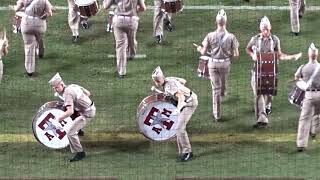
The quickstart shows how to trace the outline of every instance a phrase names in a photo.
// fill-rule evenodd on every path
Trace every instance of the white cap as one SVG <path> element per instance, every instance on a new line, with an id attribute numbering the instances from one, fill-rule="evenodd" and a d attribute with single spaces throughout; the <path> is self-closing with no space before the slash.
<path id="1" fill-rule="evenodd" d="M 271 24 L 268 18 L 269 17 L 264 16 L 261 20 L 260 25 L 260 30 L 262 30 L 266 27 L 269 29 L 271 29 Z"/>
<path id="2" fill-rule="evenodd" d="M 218 23 L 222 22 L 226 22 L 227 20 L 227 16 L 225 11 L 223 10 L 225 9 L 221 9 L 218 13 L 216 17 L 216 22 Z"/>
<path id="3" fill-rule="evenodd" d="M 164 77 L 163 73 L 159 65 L 153 72 L 152 75 L 152 79 L 156 80 L 161 77 Z"/>
<path id="4" fill-rule="evenodd" d="M 60 73 L 56 73 L 48 83 L 52 86 L 56 86 L 60 84 L 62 81 L 62 79 L 60 75 L 58 74 Z"/>
<path id="5" fill-rule="evenodd" d="M 311 55 L 318 55 L 318 50 L 314 44 L 315 43 L 311 43 L 311 44 L 308 50 L 308 54 Z"/>

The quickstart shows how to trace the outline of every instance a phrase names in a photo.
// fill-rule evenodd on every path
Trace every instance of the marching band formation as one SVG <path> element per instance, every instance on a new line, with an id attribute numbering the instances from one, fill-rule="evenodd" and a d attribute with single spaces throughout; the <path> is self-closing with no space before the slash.
<path id="1" fill-rule="evenodd" d="M 177 138 L 178 151 L 181 161 L 188 161 L 194 158 L 186 127 L 198 105 L 197 94 L 186 86 L 186 80 L 178 77 L 166 77 L 159 65 L 150 76 L 155 84 L 151 89 L 155 93 L 145 98 L 139 105 L 137 115 L 139 128 L 142 134 L 149 139 L 157 141 L 164 141 L 176 136 Z M 76 84 L 66 85 L 58 72 L 49 82 L 59 100 L 46 103 L 39 110 L 33 120 L 33 131 L 37 140 L 48 147 L 58 149 L 70 145 L 71 152 L 76 154 L 70 160 L 70 162 L 82 160 L 86 155 L 80 143 L 78 133 L 96 115 L 96 109 L 88 90 Z M 272 99 L 277 94 L 278 74 L 278 60 L 297 60 L 301 57 L 301 53 L 290 55 L 284 53 L 281 48 L 279 38 L 271 33 L 272 25 L 265 15 L 261 20 L 259 28 L 261 32 L 251 38 L 246 48 L 247 53 L 253 61 L 251 84 L 253 91 L 256 123 L 253 128 L 267 128 L 269 123 L 268 116 L 272 111 Z M 227 96 L 227 92 L 231 61 L 239 57 L 239 43 L 235 35 L 227 30 L 227 14 L 222 8 L 215 17 L 217 29 L 207 34 L 200 45 L 194 44 L 201 55 L 199 61 L 198 74 L 210 80 L 212 89 L 212 119 L 218 123 L 223 117 L 221 110 L 223 99 Z M 309 135 L 316 133 L 311 124 L 319 121 L 320 105 L 320 66 L 317 61 L 318 51 L 313 42 L 308 49 L 309 60 L 307 64 L 300 66 L 295 75 L 296 85 L 289 96 L 289 101 L 301 107 L 297 139 L 297 149 L 300 153 L 307 148 Z M 139 21 L 138 12 L 145 11 L 146 7 L 144 0 L 104 0 L 103 9 L 110 9 L 106 31 L 114 33 L 116 47 L 117 71 L 121 79 L 126 77 L 127 59 L 135 58 L 137 45 L 136 37 Z M 49 0 L 18 0 L 14 9 L 20 18 L 15 17 L 15 33 L 21 32 L 24 41 L 25 55 L 25 66 L 28 76 L 33 76 L 35 71 L 35 57 L 44 58 L 43 36 L 46 30 L 46 21 L 52 14 L 52 6 Z M 79 24 L 84 28 L 89 28 L 89 18 L 97 14 L 99 10 L 97 2 L 93 0 L 68 0 L 68 21 L 72 34 L 72 42 L 76 44 L 79 40 Z M 182 0 L 154 0 L 155 7 L 153 25 L 153 33 L 156 43 L 161 44 L 164 38 L 163 27 L 170 31 L 174 30 L 171 20 L 172 14 L 183 10 Z M 3 66 L 2 59 L 8 52 L 8 41 L 5 32 L 0 32 L 0 82 L 3 74 Z M 300 30 L 299 23 L 292 23 L 292 31 L 297 36 Z M 291 10 L 291 16 L 296 18 L 297 14 Z"/>

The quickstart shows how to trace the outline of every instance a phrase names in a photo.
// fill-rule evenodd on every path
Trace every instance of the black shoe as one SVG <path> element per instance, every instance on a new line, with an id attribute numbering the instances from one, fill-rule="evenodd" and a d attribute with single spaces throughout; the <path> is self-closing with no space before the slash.
<path id="1" fill-rule="evenodd" d="M 310 135 L 312 139 L 316 138 L 316 134 L 312 133 L 310 133 Z"/>
<path id="2" fill-rule="evenodd" d="M 169 20 L 165 20 L 164 25 L 165 25 L 165 29 L 170 32 L 172 32 L 174 30 L 172 24 Z"/>
<path id="3" fill-rule="evenodd" d="M 298 32 L 291 32 L 291 34 L 295 36 L 299 36 L 301 34 Z"/>
<path id="4" fill-rule="evenodd" d="M 79 36 L 72 36 L 72 41 L 73 43 L 77 43 L 79 40 Z"/>
<path id="5" fill-rule="evenodd" d="M 299 15 L 299 19 L 301 19 L 303 16 L 304 15 Z"/>
<path id="6" fill-rule="evenodd" d="M 44 56 L 44 54 L 39 54 L 38 56 L 41 60 Z"/>
<path id="7" fill-rule="evenodd" d="M 181 162 L 184 162 L 192 160 L 193 156 L 193 154 L 191 151 L 190 153 L 186 153 L 182 154 L 181 159 L 180 157 Z"/>
<path id="8" fill-rule="evenodd" d="M 84 136 L 84 132 L 81 128 L 78 132 L 78 136 Z"/>
<path id="9" fill-rule="evenodd" d="M 33 76 L 33 73 L 27 73 L 28 76 L 31 77 Z"/>
<path id="10" fill-rule="evenodd" d="M 72 159 L 71 157 L 70 162 L 80 161 L 80 160 L 84 159 L 86 155 L 85 152 L 80 152 L 76 153 L 76 154 Z"/>
<path id="11" fill-rule="evenodd" d="M 299 152 L 303 152 L 307 149 L 304 147 L 297 147 L 297 151 Z"/>
<path id="12" fill-rule="evenodd" d="M 213 122 L 221 122 L 221 118 L 217 118 L 213 116 L 212 115 L 213 119 Z"/>
<path id="13" fill-rule="evenodd" d="M 265 110 L 267 115 L 270 115 L 272 112 L 272 108 L 270 107 L 271 108 L 266 108 L 266 110 Z"/>
<path id="14" fill-rule="evenodd" d="M 126 76 L 127 75 L 119 75 L 119 79 L 124 79 Z"/>
<path id="15" fill-rule="evenodd" d="M 269 123 L 261 122 L 257 122 L 257 123 L 253 125 L 253 128 L 264 129 L 262 128 L 267 128 L 268 124 Z"/>
<path id="16" fill-rule="evenodd" d="M 161 35 L 159 35 L 155 37 L 157 45 L 158 44 L 160 44 L 162 42 L 163 38 L 163 36 Z"/>

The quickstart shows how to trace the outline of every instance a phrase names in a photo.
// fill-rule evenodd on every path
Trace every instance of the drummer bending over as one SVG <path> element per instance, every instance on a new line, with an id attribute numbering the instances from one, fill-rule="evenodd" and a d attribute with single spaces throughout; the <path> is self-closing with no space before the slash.
<path id="1" fill-rule="evenodd" d="M 186 129 L 186 125 L 192 116 L 198 105 L 197 95 L 184 85 L 186 82 L 186 80 L 179 78 L 174 79 L 173 77 L 169 79 L 164 76 L 162 71 L 159 66 L 152 72 L 152 78 L 155 84 L 160 88 L 164 89 L 164 95 L 168 96 L 177 101 L 177 108 L 173 111 L 171 115 L 174 116 L 174 115 L 178 116 L 177 135 L 177 143 L 181 162 L 182 161 L 188 161 L 192 159 L 193 155 L 190 142 L 188 136 Z"/>
<path id="2" fill-rule="evenodd" d="M 58 73 L 48 82 L 58 94 L 64 98 L 64 105 L 67 109 L 61 116 L 56 118 L 61 123 L 65 118 L 69 117 L 74 113 L 74 109 L 78 111 L 81 114 L 74 121 L 74 123 L 67 134 L 69 140 L 71 152 L 76 154 L 74 157 L 70 159 L 70 162 L 78 161 L 83 159 L 86 155 L 83 149 L 78 136 L 78 131 L 86 126 L 87 123 L 95 116 L 96 112 L 96 108 L 93 102 L 89 97 L 91 93 L 87 90 L 79 85 L 73 84 L 69 85 L 65 85 L 62 79 Z M 60 128 L 62 127 L 57 127 Z"/>
<path id="3" fill-rule="evenodd" d="M 261 33 L 252 37 L 250 41 L 247 46 L 246 52 L 251 57 L 253 61 L 256 61 L 257 59 L 256 53 L 274 53 L 278 56 L 280 60 L 296 60 L 301 57 L 301 53 L 296 54 L 292 55 L 287 55 L 281 51 L 280 42 L 279 38 L 275 35 L 271 35 L 271 24 L 268 18 L 265 15 L 261 20 L 260 25 L 260 29 Z M 257 128 L 266 128 L 269 122 L 267 116 L 271 113 L 271 109 L 272 95 L 267 95 L 263 94 L 259 95 L 257 93 L 255 78 L 255 72 L 256 71 L 252 70 L 251 84 L 255 98 L 255 104 L 256 124 L 252 127 Z"/>

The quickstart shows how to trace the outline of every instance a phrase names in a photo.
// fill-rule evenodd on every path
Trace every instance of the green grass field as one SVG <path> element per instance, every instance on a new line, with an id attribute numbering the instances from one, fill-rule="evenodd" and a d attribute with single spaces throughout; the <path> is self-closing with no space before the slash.
<path id="1" fill-rule="evenodd" d="M 37 61 L 35 78 L 31 80 L 25 75 L 23 45 L 22 36 L 11 33 L 11 20 L 14 11 L 0 11 L 0 26 L 7 29 L 10 43 L 9 54 L 4 60 L 4 77 L 0 87 L 0 177 L 22 178 L 101 177 L 115 177 L 125 180 L 129 179 L 164 180 L 182 177 L 220 178 L 231 177 L 267 177 L 319 179 L 320 145 L 318 139 L 310 141 L 308 149 L 305 153 L 296 153 L 295 141 L 299 115 L 299 109 L 289 104 L 286 96 L 291 88 L 289 81 L 300 64 L 307 62 L 307 49 L 310 43 L 320 44 L 318 29 L 320 23 L 319 12 L 307 12 L 302 21 L 301 36 L 295 37 L 290 34 L 289 11 L 278 11 L 272 10 L 264 11 L 228 10 L 228 30 L 236 35 L 240 43 L 240 59 L 232 64 L 228 90 L 229 98 L 223 105 L 223 123 L 213 123 L 211 117 L 211 87 L 209 81 L 197 77 L 196 71 L 199 55 L 192 46 L 192 42 L 201 43 L 206 34 L 215 29 L 213 20 L 218 10 L 185 10 L 173 17 L 175 32 L 165 32 L 165 42 L 161 45 L 156 45 L 152 36 L 152 25 L 153 11 L 149 10 L 141 14 L 139 29 L 137 34 L 138 46 L 138 54 L 146 54 L 148 58 L 129 61 L 127 79 L 119 80 L 116 73 L 115 59 L 108 58 L 108 54 L 115 54 L 113 34 L 105 32 L 105 15 L 101 12 L 91 19 L 92 27 L 88 30 L 80 30 L 80 44 L 72 44 L 67 19 L 67 10 L 59 10 L 49 21 L 45 41 L 46 48 L 45 58 Z M 198 94 L 199 106 L 188 125 L 188 131 L 195 156 L 193 161 L 185 163 L 177 162 L 177 150 L 175 140 L 163 143 L 151 142 L 138 133 L 136 114 L 137 107 L 143 98 L 150 94 L 150 89 L 152 85 L 151 74 L 154 68 L 160 64 L 166 76 L 178 76 L 188 80 L 188 86 Z M 32 136 L 31 121 L 38 108 L 47 101 L 54 100 L 53 91 L 47 82 L 56 72 L 60 72 L 66 83 L 77 83 L 91 90 L 97 109 L 97 116 L 86 128 L 86 134 L 82 142 L 88 156 L 84 161 L 73 163 L 67 162 L 71 154 L 68 148 L 61 150 L 50 150 L 37 143 Z M 259 19 L 267 14 L 273 26 L 273 33 L 280 38 L 283 51 L 289 53 L 303 52 L 303 58 L 296 62 L 279 62 L 280 72 L 278 94 L 273 101 L 273 114 L 269 117 L 270 128 L 262 130 L 256 130 L 251 127 L 255 122 L 253 107 L 253 95 L 250 84 L 252 62 L 245 53 L 245 47 L 252 36 L 258 33 Z M 287 5 L 289 1 L 270 1 L 256 0 L 249 3 L 238 0 L 205 0 L 186 1 L 186 5 Z M 0 1 L 0 7 L 16 3 L 11 0 Z M 308 5 L 320 5 L 317 0 L 309 0 Z M 67 5 L 62 1 L 52 1 L 54 5 Z M 152 1 L 147 1 L 147 5 L 153 5 Z"/>

